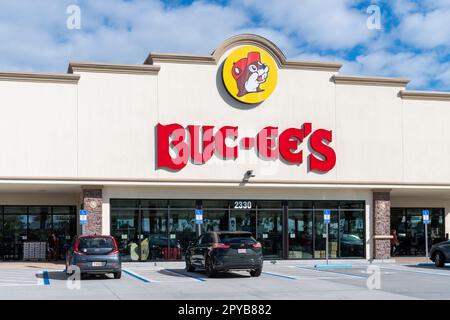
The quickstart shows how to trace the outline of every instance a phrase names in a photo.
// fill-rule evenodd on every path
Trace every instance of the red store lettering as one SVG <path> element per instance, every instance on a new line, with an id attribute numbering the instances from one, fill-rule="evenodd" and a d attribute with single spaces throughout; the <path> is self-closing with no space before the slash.
<path id="1" fill-rule="evenodd" d="M 214 126 L 208 126 L 188 125 L 187 130 L 182 126 L 176 123 L 167 125 L 157 124 L 157 168 L 178 171 L 184 168 L 190 160 L 195 164 L 204 164 L 210 160 L 215 153 L 220 158 L 224 160 L 234 160 L 238 158 L 239 151 L 238 144 L 239 137 L 237 126 L 226 126 L 219 128 L 214 135 Z M 336 155 L 334 149 L 329 145 L 333 139 L 331 130 L 319 129 L 312 131 L 312 123 L 304 123 L 301 128 L 289 128 L 278 134 L 278 127 L 266 126 L 254 137 L 242 137 L 243 149 L 251 149 L 256 139 L 256 148 L 258 156 L 263 159 L 277 159 L 282 158 L 286 163 L 294 165 L 302 165 L 304 153 L 308 148 L 298 149 L 308 139 L 309 145 L 312 152 L 308 155 L 309 171 L 327 172 L 333 169 L 336 163 Z"/>

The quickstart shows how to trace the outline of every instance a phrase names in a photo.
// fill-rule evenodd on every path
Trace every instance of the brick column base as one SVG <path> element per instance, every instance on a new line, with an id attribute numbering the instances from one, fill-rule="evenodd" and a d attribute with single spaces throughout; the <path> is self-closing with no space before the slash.
<path id="1" fill-rule="evenodd" d="M 82 205 L 84 209 L 88 211 L 87 219 L 87 223 L 84 234 L 87 235 L 95 235 L 93 234 L 102 235 L 102 189 L 83 189 L 82 194 Z"/>
<path id="2" fill-rule="evenodd" d="M 373 192 L 374 210 L 374 254 L 374 259 L 390 259 L 390 241 L 391 237 L 390 232 L 390 190 L 388 191 L 377 191 Z"/>

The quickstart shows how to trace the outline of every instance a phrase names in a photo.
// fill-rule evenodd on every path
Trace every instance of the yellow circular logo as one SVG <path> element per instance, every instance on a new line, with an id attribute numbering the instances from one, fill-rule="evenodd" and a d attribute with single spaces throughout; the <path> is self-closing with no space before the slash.
<path id="1" fill-rule="evenodd" d="M 249 104 L 256 104 L 262 102 L 271 95 L 275 88 L 277 83 L 277 66 L 272 56 L 267 52 L 255 46 L 243 46 L 234 50 L 226 59 L 223 65 L 222 75 L 224 86 L 231 96 L 241 102 Z"/>

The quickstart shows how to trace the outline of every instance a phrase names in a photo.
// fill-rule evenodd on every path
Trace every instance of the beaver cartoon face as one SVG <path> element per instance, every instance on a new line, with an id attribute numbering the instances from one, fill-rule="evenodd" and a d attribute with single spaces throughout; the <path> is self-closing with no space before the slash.
<path id="1" fill-rule="evenodd" d="M 237 96 L 240 97 L 253 92 L 259 92 L 264 91 L 260 88 L 260 84 L 264 83 L 268 76 L 269 71 L 269 67 L 261 62 L 260 53 L 258 52 L 248 52 L 247 58 L 243 58 L 233 64 L 232 74 L 237 84 L 238 90 Z"/>

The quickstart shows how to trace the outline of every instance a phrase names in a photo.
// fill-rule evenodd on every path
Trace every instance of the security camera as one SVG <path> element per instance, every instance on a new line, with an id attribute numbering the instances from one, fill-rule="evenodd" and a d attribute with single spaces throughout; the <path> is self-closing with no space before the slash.
<path id="1" fill-rule="evenodd" d="M 247 172 L 246 170 L 245 177 L 247 179 L 248 179 L 252 177 L 255 177 L 254 173 L 253 175 L 253 170 L 248 170 Z"/>

